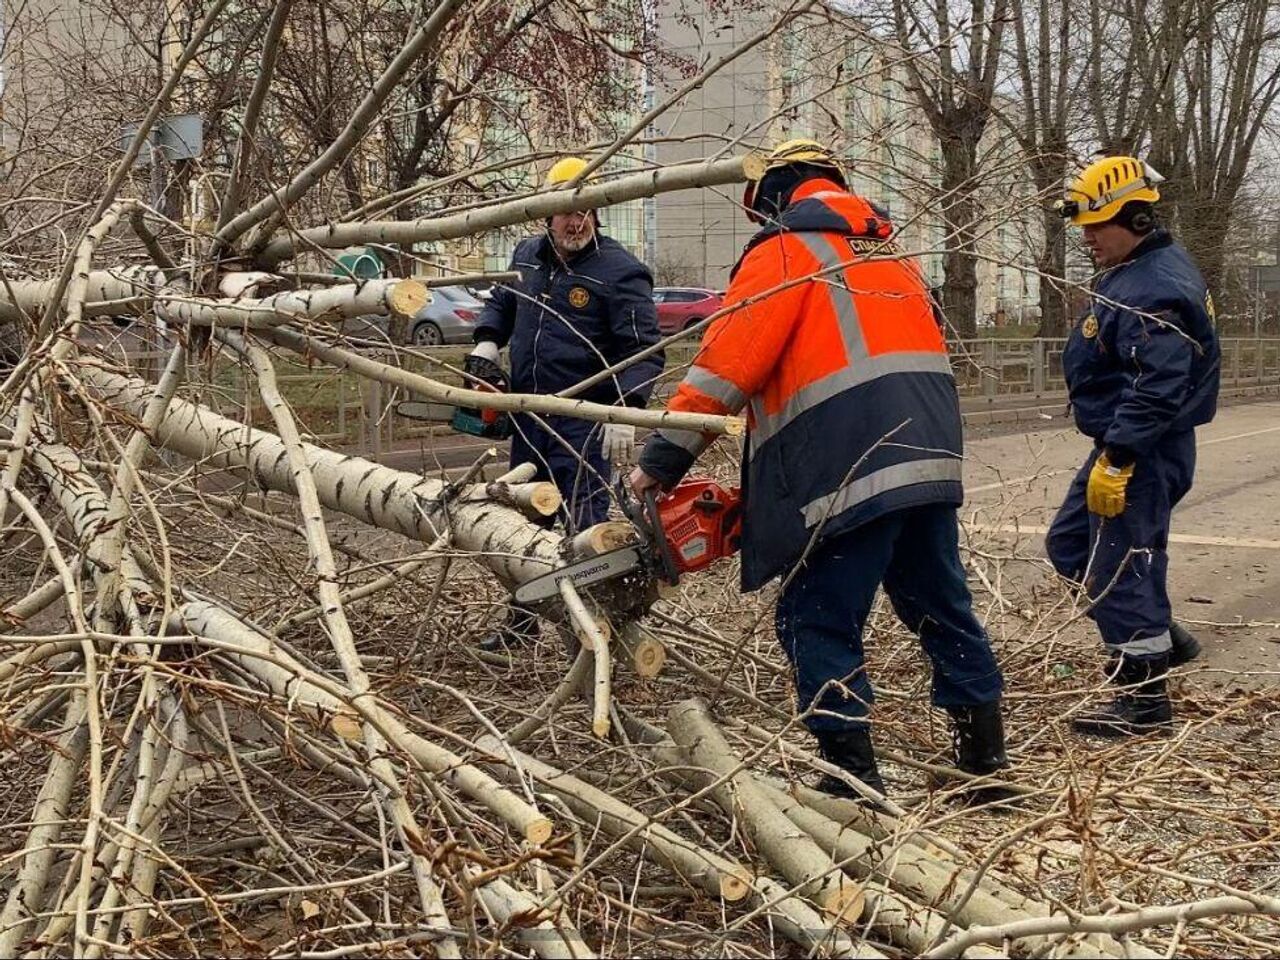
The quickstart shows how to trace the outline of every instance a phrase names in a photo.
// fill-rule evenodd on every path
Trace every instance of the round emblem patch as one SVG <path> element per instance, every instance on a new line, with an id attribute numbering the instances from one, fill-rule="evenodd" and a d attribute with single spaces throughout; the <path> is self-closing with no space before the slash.
<path id="1" fill-rule="evenodd" d="M 1094 338 L 1098 334 L 1099 326 L 1098 320 L 1093 314 L 1089 314 L 1084 318 L 1081 328 L 1082 335 L 1086 338 Z"/>
<path id="2" fill-rule="evenodd" d="M 586 289 L 582 287 L 572 287 L 568 295 L 569 303 L 575 308 L 581 309 L 587 305 L 589 301 L 589 295 Z"/>

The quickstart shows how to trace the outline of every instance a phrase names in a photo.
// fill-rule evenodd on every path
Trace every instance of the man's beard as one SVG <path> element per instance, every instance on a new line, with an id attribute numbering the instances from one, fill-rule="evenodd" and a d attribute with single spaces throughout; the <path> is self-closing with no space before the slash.
<path id="1" fill-rule="evenodd" d="M 567 234 L 555 239 L 557 247 L 564 253 L 577 253 L 584 249 L 593 239 L 594 233 L 590 230 L 585 230 L 572 234 Z"/>

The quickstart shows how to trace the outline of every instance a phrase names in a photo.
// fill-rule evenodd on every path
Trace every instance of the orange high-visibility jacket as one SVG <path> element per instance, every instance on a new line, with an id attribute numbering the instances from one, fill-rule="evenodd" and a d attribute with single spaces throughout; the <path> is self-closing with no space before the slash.
<path id="1" fill-rule="evenodd" d="M 708 327 L 700 350 L 668 409 L 731 415 L 748 406 L 748 448 L 744 463 L 743 588 L 754 590 L 798 561 L 812 543 L 852 529 L 891 511 L 922 504 L 961 504 L 962 435 L 958 401 L 945 344 L 917 265 L 897 252 L 888 220 L 863 199 L 821 178 L 800 184 L 779 222 L 755 236 L 736 267 L 725 301 L 728 313 Z M 647 442 L 640 467 L 668 486 L 677 483 L 714 436 L 663 428 Z"/>

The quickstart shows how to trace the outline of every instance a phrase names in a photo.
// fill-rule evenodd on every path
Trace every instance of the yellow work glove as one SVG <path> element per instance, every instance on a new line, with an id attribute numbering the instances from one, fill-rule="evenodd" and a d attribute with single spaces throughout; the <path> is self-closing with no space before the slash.
<path id="1" fill-rule="evenodd" d="M 1126 502 L 1126 487 L 1134 472 L 1134 465 L 1119 467 L 1112 465 L 1104 453 L 1099 455 L 1089 475 L 1086 493 L 1087 508 L 1090 512 L 1105 518 L 1112 518 L 1124 512 Z"/>

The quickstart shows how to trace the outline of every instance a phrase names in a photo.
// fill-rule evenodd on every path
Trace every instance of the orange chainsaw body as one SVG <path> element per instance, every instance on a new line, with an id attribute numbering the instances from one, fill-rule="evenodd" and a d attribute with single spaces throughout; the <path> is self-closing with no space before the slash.
<path id="1" fill-rule="evenodd" d="M 740 488 L 725 488 L 710 479 L 692 478 L 681 482 L 668 495 L 657 502 L 658 518 L 677 572 L 681 574 L 701 570 L 721 558 L 731 555 L 739 550 L 742 516 Z"/>

